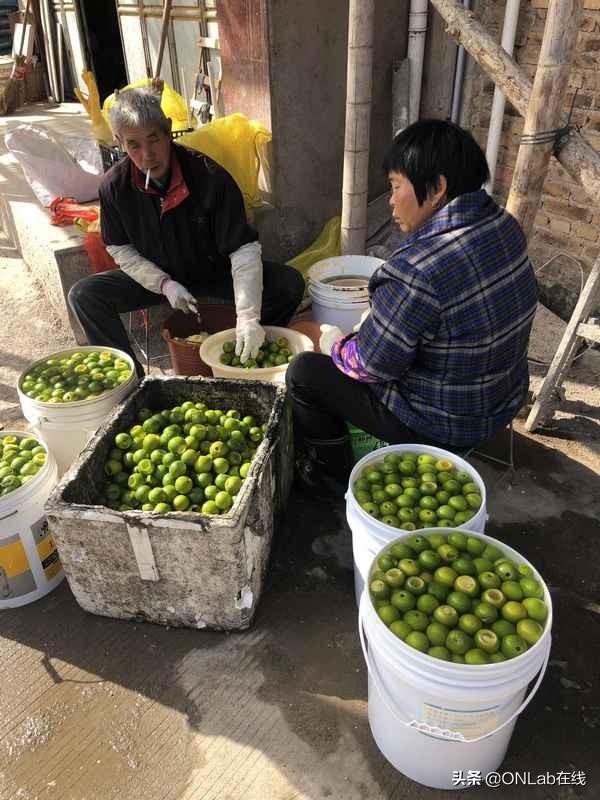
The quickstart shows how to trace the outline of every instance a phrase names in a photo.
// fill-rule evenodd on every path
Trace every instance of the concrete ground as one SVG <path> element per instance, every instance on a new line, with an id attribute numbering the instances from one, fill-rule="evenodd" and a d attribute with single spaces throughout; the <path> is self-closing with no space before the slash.
<path id="1" fill-rule="evenodd" d="M 411 782 L 385 761 L 371 737 L 367 715 L 367 675 L 358 640 L 350 539 L 343 506 L 294 493 L 277 533 L 264 594 L 252 629 L 244 633 L 229 634 L 166 628 L 89 616 L 78 607 L 66 582 L 47 597 L 22 609 L 0 611 L 0 800 L 192 800 L 360 800 L 435 799 L 444 795 Z M 592 351 L 578 359 L 566 386 L 566 401 L 548 428 L 536 435 L 525 434 L 521 421 L 516 426 L 516 474 L 509 483 L 496 468 L 475 459 L 490 488 L 488 531 L 532 560 L 549 582 L 555 607 L 554 637 L 550 665 L 539 692 L 517 724 L 502 770 L 537 774 L 584 771 L 586 785 L 479 788 L 458 791 L 455 797 L 558 799 L 597 796 L 600 779 L 597 751 L 600 722 L 600 575 L 598 555 L 600 536 L 600 389 L 600 356 Z M 0 421 L 7 427 L 24 427 L 14 386 L 19 374 L 34 359 L 70 343 L 70 333 L 55 327 L 44 307 L 42 295 L 19 259 L 0 260 L 0 296 L 4 323 L 0 329 Z"/>

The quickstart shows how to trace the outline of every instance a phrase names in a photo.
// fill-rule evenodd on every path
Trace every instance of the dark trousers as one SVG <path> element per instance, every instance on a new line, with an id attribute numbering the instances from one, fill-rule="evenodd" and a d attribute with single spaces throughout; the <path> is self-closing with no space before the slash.
<path id="1" fill-rule="evenodd" d="M 366 383 L 360 382 L 342 373 L 328 356 L 307 352 L 299 355 L 290 363 L 286 375 L 286 383 L 291 398 L 296 436 L 301 440 L 321 441 L 335 439 L 347 434 L 347 421 L 370 434 L 391 444 L 407 443 L 440 445 L 427 439 L 401 423 L 385 405 L 381 403 Z"/>
<path id="2" fill-rule="evenodd" d="M 87 276 L 76 283 L 69 292 L 68 300 L 84 331 L 90 345 L 108 346 L 127 352 L 134 360 L 139 375 L 144 373 L 132 348 L 119 315 L 167 302 L 164 296 L 147 290 L 119 269 L 105 272 Z M 263 266 L 263 291 L 260 323 L 278 326 L 286 326 L 302 299 L 304 291 L 304 280 L 301 274 L 292 267 L 264 261 Z M 234 302 L 232 276 L 228 274 L 218 283 L 188 286 L 189 291 L 196 296 L 209 296 Z"/>

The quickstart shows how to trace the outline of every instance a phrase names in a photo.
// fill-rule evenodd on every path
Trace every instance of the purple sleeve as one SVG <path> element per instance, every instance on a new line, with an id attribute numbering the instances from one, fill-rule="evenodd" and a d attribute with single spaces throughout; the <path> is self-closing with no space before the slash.
<path id="1" fill-rule="evenodd" d="M 360 356 L 356 334 L 349 334 L 351 335 L 339 339 L 334 343 L 331 352 L 331 356 L 334 363 L 339 370 L 350 377 L 360 382 L 375 383 L 380 382 L 380 379 L 372 376 L 364 369 Z"/>

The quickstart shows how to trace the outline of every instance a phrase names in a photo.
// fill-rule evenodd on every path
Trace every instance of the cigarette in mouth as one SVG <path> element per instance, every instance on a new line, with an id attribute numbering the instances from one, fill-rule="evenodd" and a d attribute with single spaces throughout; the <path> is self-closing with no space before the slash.
<path id="1" fill-rule="evenodd" d="M 149 167 L 147 170 L 145 184 L 145 189 L 147 190 L 149 186 L 150 174 L 151 171 Z"/>

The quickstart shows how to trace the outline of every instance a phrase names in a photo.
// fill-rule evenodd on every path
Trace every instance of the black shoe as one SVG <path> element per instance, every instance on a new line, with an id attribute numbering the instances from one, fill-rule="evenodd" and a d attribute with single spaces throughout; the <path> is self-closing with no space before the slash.
<path id="1" fill-rule="evenodd" d="M 300 446 L 295 465 L 295 476 L 298 483 L 304 488 L 319 496 L 327 496 L 344 497 L 348 488 L 348 481 L 354 462 L 350 437 L 344 436 L 337 439 L 325 440 L 314 440 L 304 439 Z"/>

